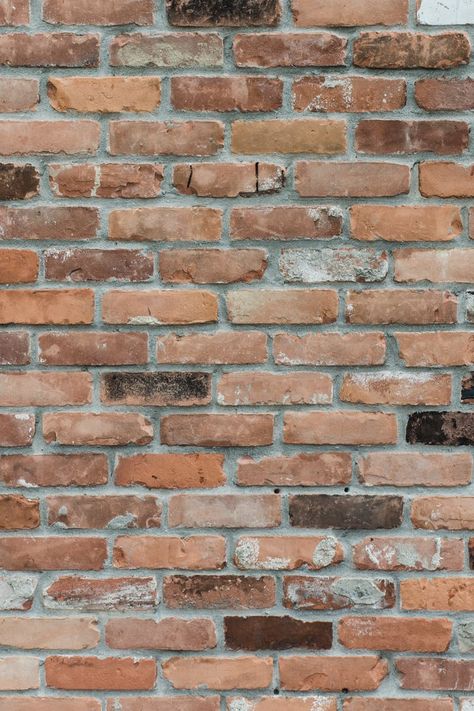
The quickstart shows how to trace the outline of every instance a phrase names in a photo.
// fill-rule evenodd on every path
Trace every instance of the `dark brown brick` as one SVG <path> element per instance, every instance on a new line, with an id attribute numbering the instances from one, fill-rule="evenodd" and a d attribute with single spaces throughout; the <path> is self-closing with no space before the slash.
<path id="1" fill-rule="evenodd" d="M 379 69 L 390 68 L 396 69 L 409 68 L 445 69 L 469 63 L 471 48 L 468 36 L 461 32 L 449 32 L 430 35 L 422 33 L 408 32 L 364 32 L 355 40 L 353 50 L 353 64 L 357 66 Z"/>
<path id="2" fill-rule="evenodd" d="M 154 268 L 152 255 L 136 250 L 93 250 L 70 249 L 63 251 L 56 250 L 46 253 L 45 260 L 46 279 L 75 282 L 82 281 L 124 281 L 137 282 L 149 280 L 153 275 Z"/>
<path id="3" fill-rule="evenodd" d="M 290 498 L 290 517 L 291 525 L 297 527 L 303 527 L 349 529 L 370 529 L 383 528 L 387 529 L 399 527 L 402 521 L 403 505 L 403 498 L 398 496 L 352 496 L 321 494 L 322 495 L 295 495 Z"/>
<path id="4" fill-rule="evenodd" d="M 280 650 L 296 648 L 315 649 L 330 649 L 332 645 L 332 623 L 327 621 L 305 621 L 287 616 L 278 617 L 253 616 L 249 617 L 224 617 L 224 629 L 226 646 L 230 649 L 254 651 L 264 649 Z"/>
<path id="5" fill-rule="evenodd" d="M 280 9 L 279 0 L 166 0 L 166 7 L 168 19 L 171 25 L 184 26 L 252 26 L 273 25 L 277 24 L 280 16 Z"/>
<path id="6" fill-rule="evenodd" d="M 17 33 L 3 35 L 0 39 L 0 65 L 14 66 L 47 67 L 98 67 L 99 55 L 99 37 L 95 35 L 83 35 L 72 33 L 40 33 L 36 34 Z"/>
<path id="7" fill-rule="evenodd" d="M 470 538 L 468 543 L 469 549 L 469 561 L 470 569 L 474 571 L 474 538 Z"/>
<path id="8" fill-rule="evenodd" d="M 474 404 L 474 372 L 469 373 L 471 374 L 465 376 L 462 381 L 461 392 L 461 401 L 466 404 Z"/>
<path id="9" fill-rule="evenodd" d="M 137 405 L 156 405 L 160 406 L 173 405 L 192 405 L 205 404 L 210 401 L 211 375 L 207 373 L 187 372 L 118 372 L 103 374 L 102 379 L 102 401 L 107 403 Z"/>
<path id="10" fill-rule="evenodd" d="M 183 576 L 182 575 L 165 577 L 163 583 L 163 598 L 166 605 L 171 608 L 225 609 L 225 608 L 238 609 L 263 608 L 272 607 L 275 603 L 275 581 L 271 576 L 254 577 L 231 575 L 207 575 Z"/>
<path id="11" fill-rule="evenodd" d="M 33 165 L 0 164 L 0 200 L 15 200 L 28 199 L 38 194 L 39 190 L 39 175 L 36 169 Z"/>
<path id="12" fill-rule="evenodd" d="M 413 413 L 409 416 L 406 433 L 406 441 L 412 444 L 419 444 L 453 446 L 474 445 L 474 412 L 435 412 L 431 411 Z"/>
<path id="13" fill-rule="evenodd" d="M 395 603 L 395 588 L 393 582 L 385 579 L 357 577 L 329 577 L 289 576 L 284 578 L 284 606 L 288 608 L 306 610 L 375 609 L 393 608 Z"/>

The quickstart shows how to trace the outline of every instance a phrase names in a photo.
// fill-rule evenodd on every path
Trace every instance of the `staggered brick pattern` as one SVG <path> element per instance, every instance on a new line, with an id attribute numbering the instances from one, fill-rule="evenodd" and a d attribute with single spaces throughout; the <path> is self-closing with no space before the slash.
<path id="1" fill-rule="evenodd" d="M 474 711 L 474 329 L 474 165 L 470 129 L 474 100 L 470 36 L 474 20 L 473 0 L 30 0 L 0 0 L 0 530 L 0 711 Z"/>

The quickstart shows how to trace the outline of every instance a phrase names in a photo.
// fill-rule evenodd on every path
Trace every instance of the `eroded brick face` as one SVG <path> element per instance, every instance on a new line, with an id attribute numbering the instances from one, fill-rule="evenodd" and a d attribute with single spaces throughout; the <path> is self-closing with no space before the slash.
<path id="1" fill-rule="evenodd" d="M 474 321 L 473 0 L 0 0 L 0 711 L 474 711 L 474 493 Z"/>

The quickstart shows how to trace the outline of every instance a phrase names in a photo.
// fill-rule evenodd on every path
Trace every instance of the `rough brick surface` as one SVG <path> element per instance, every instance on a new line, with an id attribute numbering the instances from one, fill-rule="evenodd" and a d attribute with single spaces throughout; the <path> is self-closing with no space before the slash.
<path id="1" fill-rule="evenodd" d="M 0 711 L 474 711 L 474 323 L 473 0 L 0 0 Z"/>

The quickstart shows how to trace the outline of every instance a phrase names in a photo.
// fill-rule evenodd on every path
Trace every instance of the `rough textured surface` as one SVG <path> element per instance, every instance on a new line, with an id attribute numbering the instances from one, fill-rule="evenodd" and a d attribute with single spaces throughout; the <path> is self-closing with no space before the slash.
<path id="1" fill-rule="evenodd" d="M 0 711 L 474 711 L 474 331 L 474 311 L 473 0 L 0 0 Z"/>

